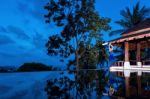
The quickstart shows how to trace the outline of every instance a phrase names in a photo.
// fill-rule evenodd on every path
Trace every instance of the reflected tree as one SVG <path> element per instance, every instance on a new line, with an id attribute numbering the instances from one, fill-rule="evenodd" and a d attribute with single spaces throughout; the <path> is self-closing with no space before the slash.
<path id="1" fill-rule="evenodd" d="M 105 86 L 107 85 L 108 80 L 108 76 L 104 75 L 106 74 L 106 71 L 102 70 L 96 71 L 91 71 L 86 70 L 82 71 L 79 71 L 78 74 L 78 78 L 76 75 L 75 80 L 73 80 L 68 77 L 64 77 L 57 79 L 52 80 L 48 80 L 47 83 L 45 90 L 47 93 L 49 99 L 60 98 L 71 99 L 75 99 L 79 98 L 83 99 L 92 98 L 94 93 L 96 92 L 96 96 L 94 97 L 101 97 L 104 90 L 105 90 Z"/>

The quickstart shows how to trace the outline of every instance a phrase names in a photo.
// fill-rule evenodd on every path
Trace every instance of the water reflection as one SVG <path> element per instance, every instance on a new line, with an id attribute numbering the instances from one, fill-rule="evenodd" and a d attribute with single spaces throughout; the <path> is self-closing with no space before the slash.
<path id="1" fill-rule="evenodd" d="M 145 99 L 149 98 L 150 94 L 150 78 L 149 74 L 150 75 L 149 71 L 138 71 L 128 70 L 124 70 L 126 71 L 114 72 L 115 75 L 116 73 L 116 77 L 123 78 L 124 78 L 124 80 L 120 85 L 119 87 L 118 85 L 118 89 L 113 95 L 113 96 L 117 97 L 121 97 L 132 98 L 130 97 L 134 98 L 132 97 L 137 98 L 147 98 Z"/>
<path id="2" fill-rule="evenodd" d="M 82 70 L 77 73 L 75 73 L 75 77 L 76 78 L 72 79 L 66 76 L 58 79 L 51 79 L 47 81 L 47 84 L 45 90 L 47 93 L 49 99 L 58 98 L 73 99 L 77 99 L 79 98 L 84 99 L 96 97 L 97 98 L 101 97 L 106 90 L 106 86 L 108 86 L 109 75 L 108 70 L 96 70 L 98 71 L 92 70 Z"/>
<path id="3" fill-rule="evenodd" d="M 47 80 L 47 84 L 45 88 L 45 90 L 47 94 L 49 99 L 63 98 L 70 99 L 81 99 L 100 98 L 104 97 L 117 98 L 148 98 L 150 95 L 150 73 L 147 71 L 137 71 L 129 70 L 114 72 L 110 72 L 107 70 L 96 70 L 98 71 L 92 70 L 83 70 L 73 74 L 74 76 L 73 78 L 66 75 L 56 79 L 51 79 Z"/>

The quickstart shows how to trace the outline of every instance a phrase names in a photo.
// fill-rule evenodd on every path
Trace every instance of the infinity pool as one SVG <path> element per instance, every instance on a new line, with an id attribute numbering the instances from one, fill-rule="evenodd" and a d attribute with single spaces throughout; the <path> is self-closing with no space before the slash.
<path id="1" fill-rule="evenodd" d="M 13 73 L 0 73 L 0 99 L 58 99 L 56 98 L 63 99 L 84 99 L 101 98 L 105 99 L 114 98 L 128 98 L 132 97 L 137 98 L 148 98 L 150 95 L 150 73 L 148 72 L 128 71 L 126 75 L 126 71 L 118 72 L 109 72 L 109 70 L 105 70 L 101 69 L 103 70 L 82 70 L 77 72 L 75 71 L 70 72 L 66 71 L 62 71 L 42 72 L 35 72 Z"/>

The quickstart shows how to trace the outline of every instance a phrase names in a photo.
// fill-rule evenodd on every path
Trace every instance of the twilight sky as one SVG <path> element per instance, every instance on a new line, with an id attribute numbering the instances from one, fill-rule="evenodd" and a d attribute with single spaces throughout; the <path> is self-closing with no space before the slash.
<path id="1" fill-rule="evenodd" d="M 0 66 L 5 66 L 3 65 L 10 66 L 19 66 L 25 62 L 39 62 L 44 63 L 50 65 L 54 65 L 61 66 L 62 63 L 60 62 L 58 57 L 52 57 L 47 55 L 47 52 L 45 46 L 48 36 L 52 35 L 53 33 L 57 33 L 61 30 L 55 26 L 51 24 L 45 24 L 44 15 L 46 13 L 43 7 L 49 0 L 1 0 L 0 5 Z M 115 24 L 114 25 L 114 21 L 115 21 L 121 18 L 120 17 L 119 12 L 127 6 L 132 8 L 132 7 L 136 2 L 140 1 L 140 4 L 145 6 L 150 7 L 150 3 L 149 0 L 96 0 L 96 8 L 100 15 L 104 17 L 108 17 L 112 19 L 111 25 L 113 29 L 116 29 L 121 28 Z M 104 40 L 108 40 L 106 41 L 117 37 L 110 37 L 105 33 L 104 37 L 103 35 Z"/>

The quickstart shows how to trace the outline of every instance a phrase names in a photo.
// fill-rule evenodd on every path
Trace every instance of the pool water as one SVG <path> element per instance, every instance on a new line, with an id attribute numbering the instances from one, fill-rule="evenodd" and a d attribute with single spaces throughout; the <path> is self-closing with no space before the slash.
<path id="1" fill-rule="evenodd" d="M 119 72 L 115 72 L 113 73 L 117 78 L 121 78 L 123 80 L 119 82 L 115 82 L 113 83 L 116 84 L 118 83 L 117 88 L 116 86 L 117 89 L 113 95 L 113 96 L 123 98 L 123 97 L 130 98 L 138 98 L 138 99 L 140 98 L 149 99 L 150 95 L 150 71 L 140 71 L 126 70 L 128 71 Z"/>
<path id="2" fill-rule="evenodd" d="M 104 99 L 115 98 L 132 98 L 130 97 L 139 98 L 149 98 L 150 94 L 150 74 L 147 70 L 147 72 L 139 71 L 129 71 L 115 72 L 111 72 L 110 73 L 108 69 L 103 69 L 99 70 L 81 70 L 77 72 L 78 71 L 59 71 L 39 72 L 35 72 L 13 73 L 0 73 L 0 99 L 91 99 L 100 98 Z"/>

